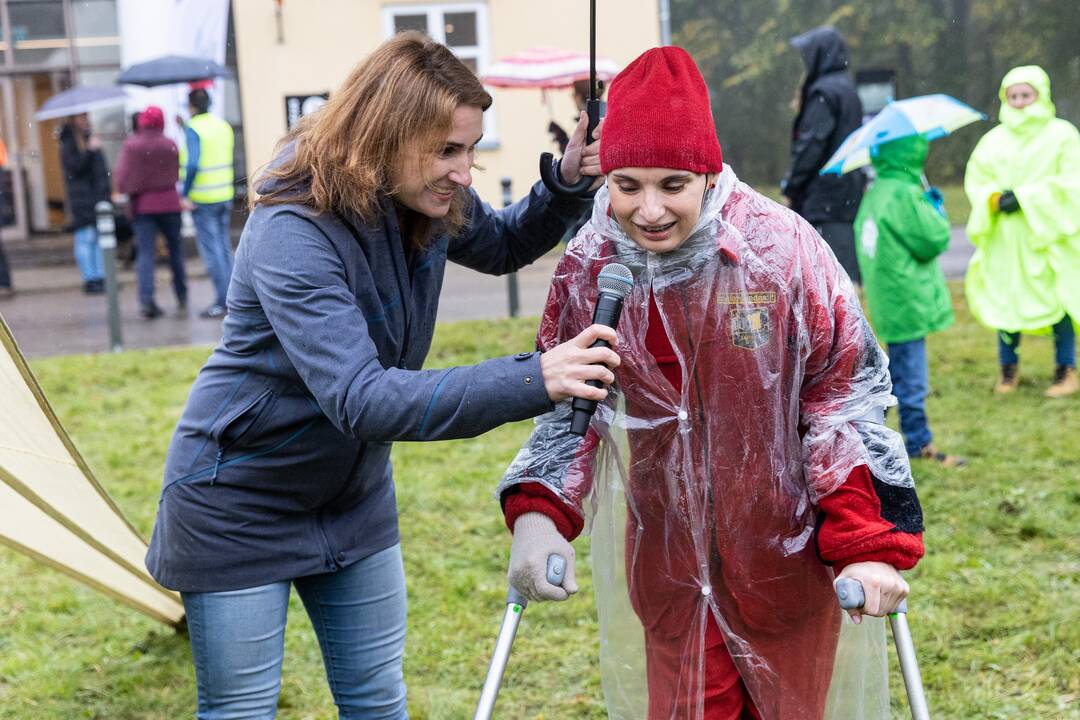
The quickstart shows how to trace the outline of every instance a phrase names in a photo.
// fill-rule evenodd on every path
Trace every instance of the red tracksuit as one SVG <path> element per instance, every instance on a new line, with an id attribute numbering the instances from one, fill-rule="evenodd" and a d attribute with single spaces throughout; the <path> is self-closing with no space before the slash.
<path id="1" fill-rule="evenodd" d="M 621 319 L 617 389 L 625 401 L 624 426 L 627 438 L 625 571 L 630 601 L 644 629 L 650 719 L 711 720 L 817 718 L 823 712 L 840 625 L 829 569 L 871 559 L 910 569 L 922 554 L 921 519 L 913 489 L 884 486 L 870 475 L 862 442 L 844 413 L 873 392 L 881 393 L 878 349 L 836 261 L 809 227 L 743 185 L 734 185 L 723 203 L 723 222 L 714 242 L 672 271 L 656 272 L 643 263 Z M 626 258 L 626 246 L 610 239 L 615 232 L 601 210 L 570 246 L 555 275 L 539 334 L 539 346 L 545 350 L 573 336 L 589 323 L 595 276 L 603 265 Z M 508 527 L 524 512 L 539 511 L 552 518 L 567 540 L 583 531 L 582 507 L 592 489 L 600 437 L 611 433 L 595 425 L 562 476 L 553 478 L 533 462 L 502 495 Z"/>

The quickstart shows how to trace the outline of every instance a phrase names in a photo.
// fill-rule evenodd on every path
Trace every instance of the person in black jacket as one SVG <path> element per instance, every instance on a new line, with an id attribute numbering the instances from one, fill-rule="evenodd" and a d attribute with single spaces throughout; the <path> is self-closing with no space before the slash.
<path id="1" fill-rule="evenodd" d="M 841 265 L 856 284 L 861 283 L 854 245 L 853 222 L 859 207 L 865 184 L 862 172 L 823 176 L 818 173 L 846 137 L 861 125 L 863 112 L 854 84 L 848 74 L 848 51 L 843 37 L 833 27 L 820 27 L 791 39 L 791 45 L 800 51 L 806 68 L 806 74 L 798 95 L 798 114 L 794 124 L 790 167 L 780 186 L 790 207 L 811 223 L 832 249 Z"/>
<path id="2" fill-rule="evenodd" d="M 83 282 L 84 293 L 97 294 L 104 292 L 104 276 L 103 263 L 97 237 L 95 205 L 100 201 L 110 199 L 110 184 L 108 167 L 97 137 L 93 135 L 87 115 L 77 115 L 62 127 L 59 137 L 61 161 L 63 169 L 74 236 L 74 254 Z"/>

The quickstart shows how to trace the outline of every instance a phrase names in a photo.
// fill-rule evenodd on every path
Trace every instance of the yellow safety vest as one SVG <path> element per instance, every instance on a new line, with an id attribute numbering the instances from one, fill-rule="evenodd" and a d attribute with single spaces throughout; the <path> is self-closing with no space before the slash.
<path id="1" fill-rule="evenodd" d="M 233 167 L 234 133 L 228 122 L 210 113 L 202 113 L 191 118 L 186 126 L 199 135 L 200 147 L 198 170 L 188 196 L 192 202 L 203 204 L 217 203 L 232 200 L 234 196 L 234 171 Z M 186 173 L 187 157 L 187 148 L 185 142 L 180 145 L 180 173 L 182 182 Z"/>

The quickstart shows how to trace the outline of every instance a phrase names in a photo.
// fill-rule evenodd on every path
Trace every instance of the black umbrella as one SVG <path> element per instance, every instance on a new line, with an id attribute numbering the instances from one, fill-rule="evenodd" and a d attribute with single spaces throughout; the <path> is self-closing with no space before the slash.
<path id="1" fill-rule="evenodd" d="M 195 82 L 220 77 L 232 77 L 232 71 L 211 59 L 171 55 L 133 65 L 123 71 L 117 79 L 117 84 L 130 84 L 148 87 Z"/>
<path id="2" fill-rule="evenodd" d="M 590 87 L 586 107 L 588 118 L 587 144 L 594 142 L 593 133 L 604 113 L 604 104 L 599 98 L 596 68 L 596 0 L 590 0 Z M 555 194 L 567 196 L 578 196 L 588 191 L 596 178 L 583 175 L 575 185 L 569 185 L 563 182 L 558 172 L 557 165 L 552 153 L 541 153 L 540 164 L 540 175 L 545 185 Z"/>

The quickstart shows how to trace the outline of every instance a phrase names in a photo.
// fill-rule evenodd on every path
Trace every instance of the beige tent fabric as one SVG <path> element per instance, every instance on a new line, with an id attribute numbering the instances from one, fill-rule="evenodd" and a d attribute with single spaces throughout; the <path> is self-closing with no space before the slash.
<path id="1" fill-rule="evenodd" d="M 159 586 L 148 574 L 143 564 L 147 543 L 129 523 L 95 478 L 60 424 L 15 343 L 9 329 L 0 316 L 0 541 L 56 568 L 162 622 L 177 626 L 183 618 L 183 608 L 177 595 Z"/>

